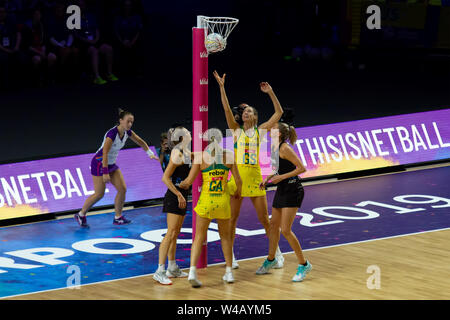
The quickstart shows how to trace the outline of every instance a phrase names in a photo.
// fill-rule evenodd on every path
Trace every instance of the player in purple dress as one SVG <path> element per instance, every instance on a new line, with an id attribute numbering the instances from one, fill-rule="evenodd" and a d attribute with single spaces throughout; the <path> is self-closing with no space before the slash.
<path id="1" fill-rule="evenodd" d="M 88 227 L 86 219 L 86 214 L 91 207 L 100 200 L 104 195 L 107 183 L 112 183 L 116 189 L 117 193 L 114 204 L 115 208 L 115 216 L 113 224 L 118 225 L 127 224 L 131 222 L 122 215 L 126 192 L 126 185 L 120 169 L 115 163 L 119 150 L 123 148 L 128 138 L 144 149 L 151 159 L 159 160 L 149 148 L 146 142 L 130 129 L 134 121 L 134 115 L 130 112 L 119 109 L 119 124 L 111 129 L 105 134 L 103 142 L 101 146 L 94 156 L 91 162 L 91 173 L 93 178 L 94 188 L 94 193 L 85 202 L 80 212 L 76 213 L 74 217 L 82 227 Z"/>

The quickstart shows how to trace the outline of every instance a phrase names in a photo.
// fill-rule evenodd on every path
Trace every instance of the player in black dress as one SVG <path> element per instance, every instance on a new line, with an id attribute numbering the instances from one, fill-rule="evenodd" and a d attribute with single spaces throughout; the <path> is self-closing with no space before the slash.
<path id="1" fill-rule="evenodd" d="M 295 128 L 279 121 L 271 130 L 271 138 L 280 141 L 278 150 L 279 158 L 279 166 L 277 172 L 267 177 L 260 185 L 261 188 L 265 188 L 266 184 L 270 182 L 277 185 L 277 189 L 274 198 L 272 206 L 272 216 L 270 221 L 269 244 L 269 253 L 267 258 L 262 265 L 255 273 L 259 275 L 268 273 L 269 269 L 273 268 L 276 264 L 275 252 L 280 238 L 280 231 L 287 240 L 297 256 L 299 264 L 296 273 L 291 281 L 297 282 L 302 281 L 308 272 L 312 269 L 312 265 L 305 258 L 298 240 L 291 228 L 297 212 L 301 205 L 304 197 L 304 190 L 298 175 L 306 171 L 301 161 L 293 149 L 286 141 L 287 139 L 293 146 L 297 139 Z"/>
<path id="2" fill-rule="evenodd" d="M 180 270 L 175 260 L 176 246 L 177 238 L 183 224 L 186 213 L 187 199 L 189 190 L 179 188 L 179 183 L 188 177 L 191 166 L 191 153 L 188 147 L 191 141 L 191 136 L 189 132 L 186 128 L 180 126 L 173 129 L 169 130 L 168 136 L 169 144 L 172 150 L 169 163 L 164 173 L 162 181 L 167 185 L 168 189 L 165 195 L 163 203 L 163 212 L 167 213 L 167 232 L 161 243 L 159 250 L 159 263 L 158 268 L 154 274 L 153 279 L 164 285 L 168 285 L 173 284 L 169 277 L 187 277 L 188 274 Z M 167 272 L 165 269 L 165 262 L 167 257 L 169 258 Z"/>

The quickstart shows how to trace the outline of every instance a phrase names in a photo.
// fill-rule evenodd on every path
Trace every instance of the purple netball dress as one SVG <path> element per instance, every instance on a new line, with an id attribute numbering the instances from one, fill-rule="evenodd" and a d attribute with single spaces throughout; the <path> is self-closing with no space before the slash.
<path id="1" fill-rule="evenodd" d="M 109 137 L 113 142 L 112 146 L 107 155 L 108 159 L 108 169 L 109 173 L 113 172 L 119 168 L 115 163 L 118 155 L 119 150 L 123 148 L 127 140 L 132 134 L 132 130 L 125 131 L 121 140 L 120 136 L 117 126 L 110 129 L 105 135 L 101 146 L 92 159 L 91 164 L 91 174 L 94 176 L 102 176 L 103 174 L 102 162 L 103 156 L 103 148 L 107 137 Z"/>

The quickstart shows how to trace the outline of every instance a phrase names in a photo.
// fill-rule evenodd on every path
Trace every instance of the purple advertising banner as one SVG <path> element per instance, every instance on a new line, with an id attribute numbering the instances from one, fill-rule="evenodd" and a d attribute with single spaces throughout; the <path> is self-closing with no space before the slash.
<path id="1" fill-rule="evenodd" d="M 93 194 L 93 183 L 89 165 L 94 154 L 84 154 L 80 155 L 0 165 L 0 220 L 49 213 L 53 213 L 80 209 L 87 197 Z M 138 201 L 163 197 L 167 188 L 161 180 L 163 173 L 159 161 L 150 159 L 141 148 L 121 150 L 116 162 L 123 174 L 127 187 L 126 202 Z M 103 198 L 95 206 L 113 205 L 116 193 L 113 184 L 108 184 Z M 155 147 L 150 147 L 155 154 Z"/>
<path id="2" fill-rule="evenodd" d="M 316 177 L 348 172 L 446 159 L 450 159 L 450 109 L 416 113 L 331 124 L 296 128 L 297 142 L 292 146 L 307 170 L 301 177 Z M 262 138 L 261 142 L 259 162 L 264 177 L 272 173 L 271 152 L 271 140 L 268 133 L 261 131 Z M 233 138 L 229 136 L 224 139 L 224 148 L 233 150 Z"/>
<path id="3" fill-rule="evenodd" d="M 294 149 L 308 170 L 301 177 L 313 177 L 369 169 L 416 163 L 446 159 L 450 159 L 450 109 L 417 113 L 332 124 L 300 128 L 296 129 L 298 138 Z"/>
<path id="4" fill-rule="evenodd" d="M 439 160 L 450 159 L 450 109 L 439 110 L 317 126 L 297 128 L 297 142 L 292 146 L 307 170 L 301 177 L 316 177 L 354 171 Z M 85 154 L 58 158 L 0 165 L 0 220 L 46 213 L 60 212 L 80 209 L 87 197 L 93 193 L 93 185 L 89 167 L 93 154 Z M 161 179 L 163 174 L 159 161 L 150 159 L 141 148 L 120 150 L 117 162 L 123 173 L 127 187 L 126 202 L 163 198 L 166 188 Z M 263 176 L 269 175 L 272 171 L 270 152 L 271 139 L 267 135 L 262 139 L 260 151 L 260 163 Z M 113 186 L 109 183 L 104 197 L 96 206 L 110 205 L 114 203 L 115 191 Z M 233 150 L 233 137 L 226 137 L 223 141 L 225 149 Z"/>

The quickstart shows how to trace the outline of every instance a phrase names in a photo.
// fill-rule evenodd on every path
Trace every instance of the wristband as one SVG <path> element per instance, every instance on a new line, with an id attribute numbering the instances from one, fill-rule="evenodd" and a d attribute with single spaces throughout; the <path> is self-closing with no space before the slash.
<path id="1" fill-rule="evenodd" d="M 108 174 L 109 174 L 109 170 L 108 167 L 104 167 L 102 168 L 103 172 L 103 175 Z"/>
<path id="2" fill-rule="evenodd" d="M 146 152 L 149 157 L 150 157 L 154 156 L 154 154 L 150 148 L 146 151 Z"/>

